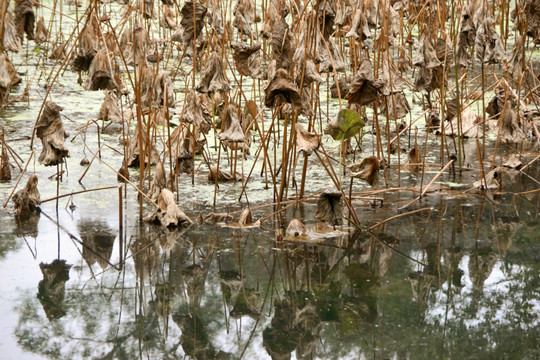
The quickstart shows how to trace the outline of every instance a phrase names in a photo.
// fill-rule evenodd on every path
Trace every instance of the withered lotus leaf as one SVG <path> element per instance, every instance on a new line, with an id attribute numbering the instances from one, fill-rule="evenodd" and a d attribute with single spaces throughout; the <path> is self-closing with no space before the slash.
<path id="1" fill-rule="evenodd" d="M 338 2 L 336 8 L 336 16 L 333 24 L 340 28 L 344 27 L 349 21 L 352 16 L 352 10 L 350 5 L 345 3 L 341 4 L 343 3 Z"/>
<path id="2" fill-rule="evenodd" d="M 105 90 L 105 98 L 99 112 L 98 119 L 105 121 L 111 121 L 115 123 L 122 123 L 122 117 L 120 109 L 118 105 L 118 99 L 114 91 Z"/>
<path id="3" fill-rule="evenodd" d="M 0 105 L 4 103 L 7 99 L 12 87 L 21 82 L 21 78 L 18 75 L 13 65 L 6 54 L 1 54 L 0 57 Z"/>
<path id="4" fill-rule="evenodd" d="M 239 0 L 234 8 L 233 13 L 235 14 L 235 18 L 233 24 L 238 30 L 242 34 L 248 37 L 252 37 L 253 33 L 252 30 L 251 25 L 261 20 L 256 11 L 256 6 L 254 0 Z"/>
<path id="5" fill-rule="evenodd" d="M 458 101 L 457 97 L 452 99 L 448 99 L 445 101 L 446 107 L 446 120 L 452 120 L 456 115 L 457 113 Z"/>
<path id="6" fill-rule="evenodd" d="M 257 23 L 261 21 L 261 17 L 257 12 L 257 5 L 254 0 L 239 0 L 236 5 L 234 13 L 235 12 L 241 12 L 243 13 L 245 18 L 251 23 Z"/>
<path id="7" fill-rule="evenodd" d="M 155 98 L 157 101 L 158 105 L 157 107 L 165 106 L 174 108 L 175 106 L 173 85 L 172 81 L 167 72 L 162 70 L 159 73 L 155 81 Z"/>
<path id="8" fill-rule="evenodd" d="M 256 119 L 258 114 L 257 103 L 253 100 L 248 100 L 249 101 L 246 101 L 245 111 L 244 109 L 245 114 L 249 114 L 250 115 L 252 119 Z M 245 130 L 247 130 L 248 129 L 243 126 L 245 132 Z"/>
<path id="9" fill-rule="evenodd" d="M 210 171 L 208 175 L 208 181 L 213 182 L 215 182 L 217 175 L 217 181 L 220 182 L 225 182 L 241 180 L 239 179 L 229 173 L 225 172 L 220 169 L 215 165 L 210 166 Z"/>
<path id="10" fill-rule="evenodd" d="M 289 69 L 295 50 L 294 52 L 293 44 L 294 38 L 284 17 L 283 16 L 274 28 L 271 36 L 270 43 L 272 49 L 272 53 L 271 58 L 277 61 L 277 68 Z"/>
<path id="11" fill-rule="evenodd" d="M 38 181 L 38 177 L 33 173 L 28 180 L 24 188 L 16 192 L 13 196 L 12 200 L 19 216 L 27 216 L 36 211 L 40 203 L 40 194 L 37 188 Z"/>
<path id="12" fill-rule="evenodd" d="M 265 20 L 261 28 L 260 32 L 263 38 L 267 39 L 271 38 L 273 30 L 277 23 L 280 19 L 276 6 L 277 4 L 273 2 L 270 2 L 267 10 Z"/>
<path id="13" fill-rule="evenodd" d="M 199 215 L 198 220 L 199 223 L 213 224 L 220 223 L 228 223 L 232 221 L 233 219 L 232 215 L 231 215 L 227 213 L 215 213 L 211 213 L 202 215 Z"/>
<path id="14" fill-rule="evenodd" d="M 64 43 L 60 43 L 52 49 L 49 55 L 49 59 L 65 59 L 66 55 L 66 44 Z"/>
<path id="15" fill-rule="evenodd" d="M 476 30 L 474 25 L 473 20 L 469 15 L 464 15 L 463 18 L 459 35 L 458 44 L 457 61 L 460 66 L 464 67 L 468 67 L 470 63 L 470 54 L 469 56 L 468 48 L 474 45 L 476 34 Z"/>
<path id="16" fill-rule="evenodd" d="M 512 51 L 511 57 L 508 63 L 508 70 L 512 77 L 517 81 L 518 81 L 524 72 L 524 56 L 525 36 L 518 36 L 515 41 L 514 47 Z"/>
<path id="17" fill-rule="evenodd" d="M 425 90 L 430 91 L 436 88 L 440 87 L 440 83 L 443 69 L 443 62 L 444 60 L 448 68 L 453 62 L 453 56 L 448 44 L 442 39 L 437 40 L 436 49 L 433 44 L 429 32 L 426 30 L 420 39 L 417 53 L 413 60 L 413 64 L 419 68 L 415 81 L 415 91 Z"/>
<path id="18" fill-rule="evenodd" d="M 396 65 L 393 60 L 387 51 L 382 54 L 383 59 L 382 62 L 382 73 L 381 78 L 384 82 L 384 86 L 381 92 L 383 95 L 387 96 L 393 93 L 397 93 L 403 91 L 403 80 L 399 71 Z"/>
<path id="19" fill-rule="evenodd" d="M 198 1 L 193 0 L 191 1 L 186 1 L 182 8 L 181 13 L 182 17 L 181 24 L 184 30 L 183 37 L 184 43 L 188 44 L 192 42 L 194 38 L 198 38 L 204 26 L 204 18 L 207 13 L 207 8 Z M 193 11 L 195 6 L 195 12 Z"/>
<path id="20" fill-rule="evenodd" d="M 311 86 L 304 86 L 302 90 L 301 97 L 301 110 L 300 114 L 302 114 L 306 116 L 306 117 L 310 117 L 314 116 L 314 114 L 312 105 L 311 100 L 313 95 L 312 93 L 317 90 L 312 90 Z"/>
<path id="21" fill-rule="evenodd" d="M 150 39 L 147 30 L 140 26 L 136 26 L 133 30 L 130 28 L 126 28 L 121 38 L 120 42 L 120 46 L 122 50 L 124 59 L 128 65 L 135 65 L 144 64 L 147 53 L 147 49 L 150 43 Z"/>
<path id="22" fill-rule="evenodd" d="M 432 109 L 429 113 L 429 115 L 426 122 L 426 127 L 429 133 L 430 132 L 436 131 L 439 129 L 441 121 L 440 120 L 439 114 L 436 110 Z"/>
<path id="23" fill-rule="evenodd" d="M 517 120 L 517 115 L 513 108 L 508 104 L 507 105 L 502 112 L 499 120 L 500 124 L 500 128 L 499 135 L 501 140 L 508 142 L 517 143 L 525 141 L 527 138 L 520 127 Z"/>
<path id="24" fill-rule="evenodd" d="M 313 151 L 317 150 L 320 145 L 320 138 L 318 134 L 309 132 L 302 127 L 299 123 L 295 124 L 296 133 L 297 139 L 296 137 L 297 147 L 298 151 L 302 151 L 307 155 L 311 155 Z"/>
<path id="25" fill-rule="evenodd" d="M 357 9 L 353 18 L 350 30 L 345 36 L 346 38 L 352 37 L 356 39 L 366 40 L 366 39 L 371 37 L 371 32 L 369 28 L 367 19 L 363 11 Z"/>
<path id="26" fill-rule="evenodd" d="M 265 90 L 265 106 L 271 108 L 275 105 L 277 99 L 280 98 L 285 102 L 297 107 L 301 105 L 301 100 L 298 87 L 291 78 L 286 70 L 282 69 L 278 69 L 275 74 L 275 75 L 269 83 Z"/>
<path id="27" fill-rule="evenodd" d="M 64 158 L 69 156 L 69 152 L 64 143 L 64 127 L 60 116 L 60 112 L 63 108 L 51 101 L 47 101 L 43 109 L 43 112 L 36 125 L 36 135 L 41 140 L 43 147 L 42 151 L 38 158 L 38 162 L 46 166 L 52 166 L 63 162 Z"/>
<path id="28" fill-rule="evenodd" d="M 323 37 L 319 34 L 319 38 L 320 42 L 317 48 L 317 52 L 315 61 L 319 64 L 319 73 L 325 73 L 342 72 L 346 70 L 346 64 L 344 60 L 340 50 L 335 42 L 331 39 L 323 43 Z"/>
<path id="29" fill-rule="evenodd" d="M 334 24 L 336 16 L 336 3 L 332 1 L 319 1 L 317 6 L 320 30 L 326 40 L 328 41 L 333 31 Z"/>
<path id="30" fill-rule="evenodd" d="M 182 119 L 188 123 L 193 124 L 197 127 L 200 133 L 208 134 L 208 133 L 212 127 L 212 116 L 208 97 L 204 94 L 198 94 L 193 90 L 191 90 L 186 97 L 185 108 L 181 112 Z"/>
<path id="31" fill-rule="evenodd" d="M 456 136 L 460 135 L 464 137 L 475 138 L 482 138 L 482 131 L 480 130 L 479 123 L 480 122 L 479 117 L 469 108 L 471 107 L 466 107 L 461 113 L 461 118 L 459 122 L 456 115 L 450 122 L 446 123 L 444 131 L 446 135 L 451 135 Z M 458 122 L 461 126 L 461 128 L 458 128 Z"/>
<path id="32" fill-rule="evenodd" d="M 173 42 L 175 42 L 182 43 L 184 38 L 184 28 L 180 26 L 175 30 L 171 36 L 170 40 Z"/>
<path id="33" fill-rule="evenodd" d="M 152 201 L 157 202 L 158 198 L 161 193 L 161 190 L 167 187 L 166 174 L 164 167 L 161 161 L 158 161 L 155 167 L 152 183 L 149 191 L 148 196 Z"/>
<path id="34" fill-rule="evenodd" d="M 222 62 L 220 57 L 216 51 L 213 51 L 209 59 L 206 67 L 196 88 L 197 91 L 203 93 L 208 93 L 225 92 L 231 90 L 231 87 L 225 73 Z"/>
<path id="35" fill-rule="evenodd" d="M 436 51 L 431 38 L 427 30 L 420 38 L 418 42 L 418 48 L 415 56 L 413 60 L 413 65 L 423 68 L 432 69 L 436 68 L 442 64 L 437 55 L 437 51 Z"/>
<path id="36" fill-rule="evenodd" d="M 0 153 L 0 180 L 11 180 L 11 166 L 7 152 L 5 147 L 2 147 L 2 149 Z"/>
<path id="37" fill-rule="evenodd" d="M 502 87 L 497 87 L 495 91 L 494 97 L 491 99 L 486 108 L 486 112 L 488 113 L 490 117 L 495 117 L 500 115 L 503 111 L 505 107 L 515 107 L 515 99 L 513 95 L 506 89 Z"/>
<path id="38" fill-rule="evenodd" d="M 410 106 L 403 92 L 397 92 L 391 94 L 386 97 L 387 106 L 384 107 L 385 114 L 389 120 L 395 120 L 400 119 L 404 117 L 408 114 L 410 110 Z"/>
<path id="39" fill-rule="evenodd" d="M 89 18 L 79 35 L 78 40 L 78 45 L 77 50 L 74 54 L 71 65 L 74 71 L 88 71 L 94 57 L 99 49 L 99 25 L 93 13 L 90 13 Z"/>
<path id="40" fill-rule="evenodd" d="M 305 235 L 307 230 L 305 226 L 301 221 L 297 219 L 293 219 L 289 224 L 286 230 L 286 234 L 293 237 L 299 237 Z"/>
<path id="41" fill-rule="evenodd" d="M 239 224 L 244 226 L 253 224 L 253 219 L 252 214 L 249 208 L 247 208 L 242 211 L 242 212 L 239 219 Z"/>
<path id="42" fill-rule="evenodd" d="M 527 19 L 527 27 L 526 32 L 527 36 L 532 37 L 536 44 L 540 43 L 540 0 L 526 0 L 520 4 L 518 11 L 522 11 L 521 19 Z"/>
<path id="43" fill-rule="evenodd" d="M 505 167 L 519 170 L 523 165 L 518 155 L 516 154 L 511 154 L 505 161 L 502 165 Z"/>
<path id="44" fill-rule="evenodd" d="M 378 182 L 380 163 L 376 156 L 372 156 L 365 158 L 361 161 L 356 163 L 349 166 L 351 172 L 348 176 L 361 179 L 366 181 L 372 187 L 376 186 Z"/>
<path id="45" fill-rule="evenodd" d="M 378 99 L 384 85 L 384 81 L 374 77 L 371 61 L 363 59 L 361 62 L 352 84 L 348 93 L 345 97 L 351 104 L 355 104 L 364 105 L 369 104 Z"/>
<path id="46" fill-rule="evenodd" d="M 158 198 L 158 209 L 147 217 L 146 216 L 145 221 L 152 222 L 158 222 L 163 226 L 168 228 L 173 227 L 180 227 L 192 224 L 192 220 L 182 211 L 178 207 L 176 204 L 174 195 L 169 189 L 163 188 Z"/>
<path id="47" fill-rule="evenodd" d="M 177 28 L 177 25 L 175 19 L 175 15 L 173 11 L 168 5 L 164 5 L 163 7 L 162 14 L 160 21 L 160 25 L 165 28 L 173 30 Z"/>
<path id="48" fill-rule="evenodd" d="M 250 22 L 248 21 L 242 12 L 236 12 L 233 24 L 238 30 L 239 33 L 248 37 L 251 37 L 253 32 L 251 26 Z"/>
<path id="49" fill-rule="evenodd" d="M 417 171 L 421 169 L 422 167 L 422 162 L 420 153 L 418 149 L 416 145 L 409 151 L 408 158 L 408 159 L 404 167 L 410 171 Z"/>
<path id="50" fill-rule="evenodd" d="M 140 157 L 139 136 L 139 131 L 142 131 L 142 135 L 146 133 L 146 126 L 143 122 L 140 129 L 139 126 L 136 127 L 134 136 L 129 138 L 127 141 L 127 156 L 126 158 L 128 167 L 138 167 L 140 164 Z M 145 146 L 146 153 L 144 157 L 145 164 L 155 165 L 159 160 L 159 154 L 156 149 L 156 147 L 151 145 L 150 143 Z"/>
<path id="51" fill-rule="evenodd" d="M 500 36 L 495 29 L 493 25 L 493 20 L 487 16 L 478 29 L 476 34 L 475 45 L 475 49 L 476 59 L 482 63 L 500 63 L 505 57 L 504 48 Z"/>
<path id="52" fill-rule="evenodd" d="M 385 96 L 384 111 L 388 119 L 395 120 L 405 117 L 409 112 L 410 106 L 403 92 L 403 81 L 397 67 L 390 57 L 388 53 L 383 53 L 383 65 L 382 80 L 384 81 L 385 85 L 382 90 L 383 95 Z"/>
<path id="53" fill-rule="evenodd" d="M 221 133 L 217 135 L 220 140 L 226 142 L 235 143 L 244 142 L 244 133 L 242 127 L 238 118 L 237 110 L 234 105 L 228 105 L 227 112 L 230 119 L 230 123 L 228 125 L 227 129 Z"/>
<path id="54" fill-rule="evenodd" d="M 21 41 L 18 35 L 18 31 L 15 24 L 13 17 L 9 11 L 6 11 L 4 19 L 4 33 L 3 42 L 5 50 L 14 52 L 18 52 L 22 50 L 22 46 Z"/>
<path id="55" fill-rule="evenodd" d="M 310 85 L 313 83 L 318 83 L 322 82 L 322 79 L 313 60 L 311 56 L 306 53 L 306 48 L 301 44 L 297 49 L 293 57 L 295 64 L 296 83 L 300 86 L 305 87 Z"/>
<path id="56" fill-rule="evenodd" d="M 194 168 L 194 155 L 196 144 L 195 139 L 195 135 L 190 132 L 187 126 L 178 126 L 173 132 L 169 141 L 173 160 L 175 164 L 175 176 L 183 173 L 187 174 L 191 174 Z M 170 175 L 173 176 L 172 172 Z"/>
<path id="57" fill-rule="evenodd" d="M 117 172 L 117 181 L 120 182 L 126 182 L 127 179 L 128 181 L 130 177 L 129 175 L 129 171 L 127 167 L 123 163 L 122 165 Z"/>
<path id="58" fill-rule="evenodd" d="M 341 76 L 338 81 L 339 89 L 339 94 L 338 91 L 338 87 L 335 82 L 336 81 L 333 82 L 330 89 L 332 99 L 333 98 L 337 98 L 342 97 L 340 98 L 345 98 L 349 91 L 349 85 L 345 76 Z"/>
<path id="59" fill-rule="evenodd" d="M 480 174 L 481 179 L 473 183 L 473 188 L 484 191 L 491 190 L 495 190 L 499 189 L 500 185 L 497 179 L 499 178 L 501 169 L 500 168 L 496 168 L 485 174 L 485 178 L 482 178 L 482 175 Z"/>
<path id="60" fill-rule="evenodd" d="M 220 5 L 219 2 L 213 2 L 215 3 L 211 4 L 212 8 L 211 13 L 211 17 L 209 20 L 209 22 L 212 28 L 217 34 L 222 35 L 223 35 L 225 30 L 224 31 L 223 17 L 220 9 Z"/>
<path id="61" fill-rule="evenodd" d="M 84 89 L 93 91 L 107 89 L 111 90 L 118 89 L 118 84 L 115 82 L 110 64 L 106 54 L 104 50 L 99 50 L 93 59 L 89 68 L 88 75 L 86 80 L 83 85 Z"/>
<path id="62" fill-rule="evenodd" d="M 233 58 L 235 62 L 236 68 L 241 75 L 259 79 L 263 76 L 261 69 L 261 60 L 259 54 L 261 47 L 261 43 L 257 42 L 250 46 L 243 43 L 237 42 L 232 42 L 231 46 L 233 50 Z"/>
<path id="63" fill-rule="evenodd" d="M 327 222 L 333 225 L 340 225 L 343 223 L 343 219 L 342 197 L 342 193 L 338 191 L 325 190 L 319 197 L 315 214 L 315 218 L 319 221 L 323 222 Z"/>
<path id="64" fill-rule="evenodd" d="M 41 16 L 38 20 L 37 25 L 37 29 L 34 37 L 34 41 L 37 43 L 41 43 L 47 41 L 48 39 L 48 31 L 45 24 L 44 18 Z"/>
<path id="65" fill-rule="evenodd" d="M 77 72 L 82 71 L 88 71 L 95 56 L 97 52 L 96 50 L 92 49 L 88 50 L 90 51 L 84 53 L 84 52 L 79 51 L 79 53 L 73 58 L 72 65 L 72 69 Z"/>
<path id="66" fill-rule="evenodd" d="M 22 39 L 25 33 L 28 40 L 33 40 L 34 36 L 35 16 L 31 0 L 16 0 L 15 5 L 15 23 L 17 30 L 18 36 Z"/>
<path id="67" fill-rule="evenodd" d="M 161 109 L 161 106 L 174 107 L 174 93 L 172 81 L 166 71 L 161 70 L 157 76 L 154 75 L 154 72 L 149 66 L 143 67 L 140 81 L 141 85 L 141 102 L 143 109 L 153 108 L 154 109 Z"/>

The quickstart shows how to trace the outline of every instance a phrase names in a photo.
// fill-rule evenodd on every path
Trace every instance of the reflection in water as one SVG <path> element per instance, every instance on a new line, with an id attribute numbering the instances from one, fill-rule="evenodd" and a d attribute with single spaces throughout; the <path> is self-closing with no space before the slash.
<path id="1" fill-rule="evenodd" d="M 487 279 L 491 274 L 498 259 L 498 257 L 494 251 L 491 247 L 485 246 L 487 247 L 478 248 L 473 250 L 470 255 L 469 266 L 469 272 L 473 287 L 475 291 L 482 291 L 484 284 Z"/>
<path id="2" fill-rule="evenodd" d="M 246 289 L 243 285 L 239 290 L 234 303 L 231 305 L 232 309 L 229 314 L 233 318 L 239 319 L 243 316 L 248 316 L 253 318 L 257 318 L 260 314 L 259 310 L 256 306 L 260 301 L 260 296 L 259 292 L 253 289 Z"/>
<path id="3" fill-rule="evenodd" d="M 49 354 L 60 348 L 57 358 L 76 357 L 138 358 L 247 359 L 317 359 L 357 357 L 376 358 L 431 359 L 435 353 L 447 358 L 478 356 L 497 358 L 510 349 L 520 358 L 530 358 L 539 352 L 533 344 L 539 335 L 540 277 L 535 268 L 538 244 L 533 240 L 540 230 L 536 222 L 505 221 L 512 218 L 512 209 L 491 212 L 458 203 L 455 207 L 435 210 L 429 219 L 412 216 L 380 226 L 373 232 L 352 229 L 349 235 L 315 242 L 275 241 L 276 231 L 270 227 L 249 231 L 210 225 L 193 226 L 186 232 L 159 231 L 154 226 L 138 225 L 129 236 L 128 257 L 121 272 L 107 266 L 99 282 L 72 280 L 68 289 L 64 290 L 70 266 L 59 260 L 41 267 L 44 275 L 38 296 L 49 319 L 63 322 L 62 327 L 53 331 L 45 326 L 39 314 L 31 311 L 31 299 L 25 301 L 16 333 L 21 345 L 33 352 Z M 80 222 L 78 231 L 87 246 L 111 262 L 111 250 L 96 247 L 96 235 L 86 230 Z M 64 292 L 69 293 L 70 312 L 63 310 Z M 100 349 L 85 338 L 97 339 Z M 91 254 L 82 253 L 86 260 L 91 263 Z M 105 239 L 115 241 L 111 230 Z M 465 219 L 483 219 L 474 223 Z"/>
<path id="4" fill-rule="evenodd" d="M 64 309 L 65 284 L 69 279 L 69 271 L 72 265 L 67 264 L 65 260 L 60 260 L 56 259 L 50 264 L 40 263 L 40 268 L 43 275 L 43 280 L 39 281 L 37 297 L 42 305 L 47 317 L 50 321 L 58 319 L 64 316 L 66 313 Z"/>
<path id="5" fill-rule="evenodd" d="M 270 356 L 274 359 L 289 359 L 292 352 L 296 350 L 298 358 L 304 359 L 311 357 L 319 340 L 320 320 L 316 312 L 315 306 L 305 298 L 298 296 L 294 298 L 286 298 L 282 300 L 277 300 L 275 305 L 273 318 L 270 326 L 263 331 L 263 345 Z"/>
<path id="6" fill-rule="evenodd" d="M 389 239 L 396 241 L 392 237 L 381 235 L 377 236 L 380 242 L 376 243 L 375 238 L 357 230 L 347 242 L 352 245 L 348 248 L 335 248 L 315 245 L 289 246 L 282 252 L 287 289 L 282 298 L 276 298 L 273 310 L 274 314 L 270 324 L 263 332 L 263 345 L 272 359 L 289 359 L 294 351 L 298 359 L 310 359 L 317 356 L 317 347 L 321 342 L 320 332 L 325 324 L 336 323 L 340 333 L 344 335 L 356 332 L 360 324 L 374 324 L 378 316 L 377 305 L 380 289 L 379 277 L 385 274 L 393 257 L 392 247 L 398 243 L 381 242 Z M 328 254 L 335 253 L 331 261 Z M 338 250 L 341 256 L 337 258 Z"/>
<path id="7" fill-rule="evenodd" d="M 154 292 L 155 297 L 154 300 L 151 300 L 150 303 L 153 307 L 155 312 L 163 319 L 167 319 L 171 312 L 171 308 L 174 291 L 174 286 L 170 284 L 156 284 Z"/>
<path id="8" fill-rule="evenodd" d="M 15 235 L 19 237 L 24 237 L 28 236 L 30 237 L 37 238 L 38 234 L 38 225 L 40 218 L 40 213 L 39 211 L 33 212 L 23 217 L 15 216 L 15 225 L 16 223 Z"/>
<path id="9" fill-rule="evenodd" d="M 97 262 L 103 270 L 109 265 L 116 235 L 104 220 L 93 220 L 83 219 L 78 222 L 77 227 L 83 243 L 82 255 L 90 267 Z"/>
<path id="10" fill-rule="evenodd" d="M 135 266 L 136 274 L 139 279 L 144 280 L 153 274 L 158 265 L 157 260 L 159 253 L 159 244 L 142 234 L 141 236 L 135 239 L 131 244 L 129 248 L 133 256 L 133 261 Z"/>

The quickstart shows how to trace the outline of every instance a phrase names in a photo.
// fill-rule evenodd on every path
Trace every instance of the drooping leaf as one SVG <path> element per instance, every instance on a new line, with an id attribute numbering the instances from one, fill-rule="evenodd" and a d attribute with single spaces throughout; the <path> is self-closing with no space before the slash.
<path id="1" fill-rule="evenodd" d="M 286 231 L 287 235 L 295 238 L 298 237 L 302 236 L 306 234 L 306 228 L 305 226 L 300 220 L 296 219 L 292 219 Z"/>
<path id="2" fill-rule="evenodd" d="M 366 181 L 369 185 L 373 187 L 377 185 L 378 181 L 378 175 L 380 167 L 380 162 L 376 156 L 372 156 L 365 158 L 361 161 L 356 163 L 349 166 L 351 172 L 349 176 L 356 178 L 359 178 Z"/>
<path id="3" fill-rule="evenodd" d="M 342 194 L 343 193 L 329 190 L 325 190 L 319 197 L 315 214 L 315 218 L 319 221 L 323 222 L 327 222 L 333 225 L 340 225 L 343 223 L 342 216 Z"/>
<path id="4" fill-rule="evenodd" d="M 319 135 L 315 133 L 309 132 L 303 128 L 300 124 L 296 123 L 295 127 L 297 135 L 297 147 L 298 151 L 302 151 L 309 156 L 315 150 L 319 148 L 320 144 L 320 140 Z"/>
<path id="5" fill-rule="evenodd" d="M 382 90 L 385 84 L 383 80 L 375 77 L 373 73 L 373 66 L 369 60 L 362 60 L 359 66 L 356 74 L 350 87 L 349 91 L 345 97 L 350 104 L 367 105 L 371 104 L 379 99 Z"/>

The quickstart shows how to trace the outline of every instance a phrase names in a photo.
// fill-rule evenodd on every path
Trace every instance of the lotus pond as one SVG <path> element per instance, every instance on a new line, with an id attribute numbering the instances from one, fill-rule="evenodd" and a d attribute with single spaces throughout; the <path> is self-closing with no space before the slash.
<path id="1" fill-rule="evenodd" d="M 509 1 L 270 0 L 208 1 L 41 1 L 1 1 L 3 39 L 0 66 L 0 304 L 0 359 L 540 359 L 540 216 L 539 80 L 540 4 L 533 0 Z"/>

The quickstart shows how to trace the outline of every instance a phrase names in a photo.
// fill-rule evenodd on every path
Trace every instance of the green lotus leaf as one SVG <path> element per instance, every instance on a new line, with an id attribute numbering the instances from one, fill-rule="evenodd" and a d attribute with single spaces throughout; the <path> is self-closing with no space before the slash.
<path id="1" fill-rule="evenodd" d="M 337 120 L 332 122 L 327 125 L 324 131 L 325 134 L 329 134 L 335 140 L 340 140 L 347 139 L 353 136 L 358 133 L 365 123 L 364 119 L 359 115 L 356 111 L 348 109 L 343 109 L 338 113 Z"/>

